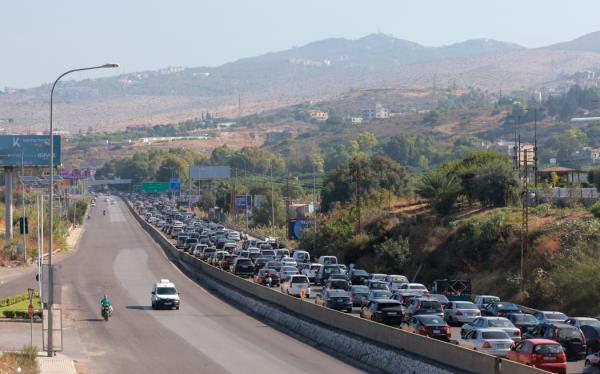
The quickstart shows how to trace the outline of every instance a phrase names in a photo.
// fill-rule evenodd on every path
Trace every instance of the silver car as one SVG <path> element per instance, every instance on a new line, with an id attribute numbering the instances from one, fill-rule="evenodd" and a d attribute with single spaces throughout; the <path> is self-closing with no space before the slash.
<path id="1" fill-rule="evenodd" d="M 474 319 L 481 316 L 481 313 L 478 307 L 474 303 L 466 301 L 450 301 L 446 306 L 444 310 L 444 318 L 446 322 L 450 325 L 457 325 L 465 323 L 470 323 L 474 321 Z"/>
<path id="2" fill-rule="evenodd" d="M 461 328 L 461 337 L 465 337 L 470 331 L 487 328 L 499 329 L 505 332 L 515 341 L 521 341 L 521 331 L 510 322 L 507 318 L 501 317 L 478 317 L 471 323 L 464 324 Z"/>
<path id="3" fill-rule="evenodd" d="M 475 329 L 468 332 L 466 336 L 462 338 L 460 342 L 463 346 L 476 350 L 484 352 L 491 355 L 503 357 L 507 355 L 514 343 L 510 336 L 504 331 L 500 329 L 486 328 Z"/>

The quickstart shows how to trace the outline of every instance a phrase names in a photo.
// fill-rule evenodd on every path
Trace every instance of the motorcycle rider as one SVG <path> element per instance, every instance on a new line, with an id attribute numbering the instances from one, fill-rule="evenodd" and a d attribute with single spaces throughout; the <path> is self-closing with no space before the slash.
<path id="1" fill-rule="evenodd" d="M 109 317 L 112 313 L 113 308 L 111 302 L 106 293 L 104 293 L 101 303 L 102 308 L 103 310 L 106 306 L 108 309 L 109 315 Z"/>
<path id="2" fill-rule="evenodd" d="M 106 210 L 103 210 L 103 215 L 106 215 Z"/>

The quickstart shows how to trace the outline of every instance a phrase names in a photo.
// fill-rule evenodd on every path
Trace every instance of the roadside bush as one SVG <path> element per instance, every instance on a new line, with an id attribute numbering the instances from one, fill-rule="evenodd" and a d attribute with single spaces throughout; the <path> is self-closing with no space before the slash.
<path id="1" fill-rule="evenodd" d="M 594 216 L 594 217 L 599 218 L 600 218 L 600 200 L 599 200 L 590 207 L 590 210 Z"/>

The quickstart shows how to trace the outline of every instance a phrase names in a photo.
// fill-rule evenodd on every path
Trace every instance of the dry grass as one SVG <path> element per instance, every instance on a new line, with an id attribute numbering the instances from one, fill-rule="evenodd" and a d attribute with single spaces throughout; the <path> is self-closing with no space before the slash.
<path id="1" fill-rule="evenodd" d="M 12 374 L 17 373 L 18 368 L 21 368 L 21 374 L 35 374 L 39 373 L 39 370 L 36 359 L 37 355 L 37 347 L 25 346 L 21 352 L 5 352 L 0 357 L 0 374 Z"/>

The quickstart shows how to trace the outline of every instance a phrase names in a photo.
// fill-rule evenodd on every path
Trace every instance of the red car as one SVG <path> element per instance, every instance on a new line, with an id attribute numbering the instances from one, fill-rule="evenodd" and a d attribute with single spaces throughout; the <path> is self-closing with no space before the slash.
<path id="1" fill-rule="evenodd" d="M 254 280 L 256 284 L 257 283 L 261 285 L 266 286 L 266 280 L 268 276 L 270 276 L 272 280 L 271 286 L 275 287 L 279 287 L 280 285 L 280 279 L 278 275 L 277 274 L 276 270 L 272 269 L 267 269 L 263 268 L 254 276 Z"/>
<path id="2" fill-rule="evenodd" d="M 555 341 L 546 339 L 525 339 L 512 348 L 507 355 L 507 359 L 512 360 L 527 365 L 551 372 L 565 374 L 567 373 L 567 358 L 561 345 Z"/>

